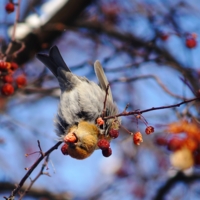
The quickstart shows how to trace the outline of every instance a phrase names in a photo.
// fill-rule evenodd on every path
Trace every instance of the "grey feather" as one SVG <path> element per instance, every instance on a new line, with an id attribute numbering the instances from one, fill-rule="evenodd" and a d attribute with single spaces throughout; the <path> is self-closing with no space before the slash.
<path id="1" fill-rule="evenodd" d="M 106 91 L 106 89 L 109 83 L 107 79 L 103 69 L 100 62 L 97 60 L 96 60 L 94 64 L 94 66 L 95 72 L 100 84 L 101 88 L 105 91 Z M 108 90 L 108 95 L 111 101 L 113 102 L 112 92 L 111 91 L 110 86 Z"/>
<path id="2" fill-rule="evenodd" d="M 60 86 L 62 92 L 66 91 L 70 91 L 70 90 L 74 89 L 75 86 L 79 83 L 80 83 L 80 81 L 77 77 L 77 76 L 72 73 L 68 71 L 63 70 L 63 68 L 59 67 L 57 70 L 57 78 L 59 82 Z"/>

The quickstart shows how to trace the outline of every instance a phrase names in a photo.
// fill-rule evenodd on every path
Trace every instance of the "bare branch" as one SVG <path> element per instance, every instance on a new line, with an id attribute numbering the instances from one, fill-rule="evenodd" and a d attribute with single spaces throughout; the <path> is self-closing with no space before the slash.
<path id="1" fill-rule="evenodd" d="M 179 63 L 177 59 L 172 56 L 167 50 L 163 49 L 162 49 L 154 43 L 147 41 L 145 41 L 133 35 L 133 33 L 124 33 L 116 29 L 115 26 L 109 26 L 97 20 L 90 21 L 86 21 L 80 20 L 73 24 L 73 26 L 78 27 L 83 27 L 88 29 L 97 31 L 99 33 L 103 33 L 108 35 L 109 36 L 116 38 L 121 41 L 125 42 L 128 44 L 134 44 L 135 47 L 143 47 L 147 49 L 151 49 L 157 53 L 157 54 L 165 59 L 165 63 L 169 65 L 170 67 L 175 69 L 181 73 L 188 78 L 189 81 L 192 85 L 195 90 L 197 90 L 198 86 L 198 84 L 195 80 L 194 76 L 193 75 L 194 70 L 186 68 Z"/>
<path id="2" fill-rule="evenodd" d="M 171 108 L 178 107 L 183 104 L 184 104 L 194 101 L 199 101 L 200 99 L 200 98 L 196 97 L 198 98 L 194 98 L 192 99 L 186 100 L 180 103 L 167 106 L 155 107 L 153 107 L 149 109 L 141 110 L 140 112 L 140 110 L 128 112 L 123 112 L 119 114 L 118 115 L 105 117 L 104 119 L 109 119 L 118 117 L 123 116 L 127 116 L 131 115 L 140 114 L 147 112 L 153 111 L 155 110 L 159 110 Z"/>
<path id="3" fill-rule="evenodd" d="M 62 199 L 63 200 L 67 200 L 72 199 L 71 194 L 70 194 L 67 192 L 61 192 L 55 193 L 52 191 L 48 190 L 44 188 L 38 187 L 32 187 L 30 191 L 26 194 L 26 196 L 31 197 L 35 199 L 39 199 L 38 198 L 42 199 L 55 200 L 55 199 L 58 200 Z M 2 194 L 5 194 L 5 192 L 8 192 L 13 189 L 14 186 L 15 188 L 15 185 L 9 182 L 0 182 L 0 192 L 2 197 Z M 25 186 L 27 187 L 29 186 L 25 185 L 22 187 L 22 189 L 25 189 Z M 5 199 L 9 199 L 8 198 L 5 197 Z M 10 199 L 11 200 L 11 197 Z"/>
<path id="4" fill-rule="evenodd" d="M 165 196 L 170 189 L 178 182 L 183 182 L 187 184 L 200 179 L 200 175 L 194 174 L 190 176 L 183 175 L 185 174 L 181 172 L 178 172 L 175 176 L 168 180 L 158 191 L 155 198 L 153 199 L 156 200 L 161 200 L 165 199 Z"/>
<path id="5" fill-rule="evenodd" d="M 47 155 L 45 160 L 41 168 L 41 169 L 36 177 L 32 180 L 31 181 L 30 185 L 28 186 L 24 192 L 20 194 L 20 196 L 19 200 L 23 200 L 22 199 L 31 188 L 36 181 L 41 175 L 46 174 L 43 172 L 48 163 L 50 153 L 49 155 Z M 39 141 L 38 140 L 38 145 L 40 149 L 41 149 Z M 43 153 L 40 154 L 43 155 Z"/>
<path id="6" fill-rule="evenodd" d="M 23 178 L 22 178 L 20 182 L 17 186 L 11 193 L 9 197 L 10 198 L 14 197 L 19 191 L 23 185 L 24 183 L 33 171 L 43 159 L 43 158 L 47 156 L 53 151 L 58 148 L 58 146 L 63 142 L 61 141 L 58 142 L 52 147 L 47 151 L 44 154 L 44 156 L 42 155 L 38 158 L 32 166 L 27 172 Z"/>
<path id="7" fill-rule="evenodd" d="M 149 74 L 151 75 L 144 75 L 136 77 L 128 78 L 123 78 L 115 79 L 112 81 L 110 82 L 112 83 L 119 82 L 123 82 L 125 83 L 134 81 L 142 79 L 151 78 L 155 79 L 156 81 L 165 92 L 174 97 L 177 98 L 184 100 L 185 100 L 185 98 L 176 94 L 173 93 L 169 90 L 168 89 L 157 76 L 153 75 Z"/>

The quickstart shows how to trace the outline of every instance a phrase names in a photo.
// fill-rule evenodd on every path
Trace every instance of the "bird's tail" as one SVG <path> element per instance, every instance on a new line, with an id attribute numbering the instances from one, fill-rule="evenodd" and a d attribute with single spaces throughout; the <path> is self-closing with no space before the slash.
<path id="1" fill-rule="evenodd" d="M 44 65 L 48 67 L 55 76 L 58 77 L 58 68 L 61 68 L 66 71 L 71 72 L 70 70 L 64 61 L 61 55 L 57 46 L 54 46 L 50 49 L 49 54 L 50 55 L 44 54 L 40 54 L 42 53 L 37 54 L 36 56 Z"/>

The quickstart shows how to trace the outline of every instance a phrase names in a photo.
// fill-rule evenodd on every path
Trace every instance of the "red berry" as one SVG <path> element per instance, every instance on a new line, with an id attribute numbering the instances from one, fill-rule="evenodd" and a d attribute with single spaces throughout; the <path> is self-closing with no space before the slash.
<path id="1" fill-rule="evenodd" d="M 4 61 L 1 60 L 0 63 L 0 70 L 6 70 L 8 67 L 8 63 Z"/>
<path id="2" fill-rule="evenodd" d="M 97 120 L 97 124 L 100 126 L 104 124 L 104 121 L 100 116 Z"/>
<path id="3" fill-rule="evenodd" d="M 3 81 L 6 83 L 12 83 L 13 81 L 13 77 L 10 75 L 6 75 L 3 77 Z"/>
<path id="4" fill-rule="evenodd" d="M 167 140 L 165 138 L 161 137 L 157 137 L 155 140 L 156 144 L 162 146 L 168 145 L 167 144 Z"/>
<path id="5" fill-rule="evenodd" d="M 102 153 L 104 157 L 108 157 L 112 155 L 112 150 L 109 146 L 109 148 L 102 150 Z"/>
<path id="6" fill-rule="evenodd" d="M 145 133 L 148 135 L 154 132 L 154 127 L 150 126 L 147 126 L 145 130 Z"/>
<path id="7" fill-rule="evenodd" d="M 200 166 L 200 153 L 198 151 L 197 153 L 194 157 L 195 165 L 196 165 Z"/>
<path id="8" fill-rule="evenodd" d="M 19 88 L 20 88 L 26 85 L 27 81 L 25 76 L 23 75 L 21 75 L 16 78 L 16 83 Z"/>
<path id="9" fill-rule="evenodd" d="M 188 39 L 187 37 L 185 43 L 187 47 L 191 49 L 192 48 L 196 47 L 197 46 L 197 42 L 196 39 L 191 37 L 192 38 L 189 37 Z"/>
<path id="10" fill-rule="evenodd" d="M 14 62 L 9 63 L 11 64 L 10 68 L 12 71 L 16 71 L 14 70 L 18 69 L 18 64 Z"/>
<path id="11" fill-rule="evenodd" d="M 63 155 L 68 155 L 68 145 L 65 143 L 61 148 L 61 153 L 62 151 Z"/>
<path id="12" fill-rule="evenodd" d="M 15 9 L 15 7 L 13 3 L 10 2 L 6 4 L 5 9 L 7 13 L 12 13 Z"/>
<path id="13" fill-rule="evenodd" d="M 72 132 L 70 132 L 64 137 L 64 141 L 68 143 L 76 143 L 78 140 L 77 136 Z"/>
<path id="14" fill-rule="evenodd" d="M 109 136 L 113 138 L 117 138 L 119 135 L 119 134 L 118 130 L 112 129 L 109 131 Z"/>
<path id="15" fill-rule="evenodd" d="M 165 33 L 162 33 L 160 36 L 160 38 L 164 41 L 166 41 L 169 37 L 169 35 Z"/>
<path id="16" fill-rule="evenodd" d="M 122 167 L 118 170 L 117 170 L 115 174 L 119 177 L 121 178 L 126 177 L 129 175 L 127 171 L 127 170 Z"/>
<path id="17" fill-rule="evenodd" d="M 177 137 L 174 137 L 169 141 L 168 146 L 168 150 L 175 151 L 179 149 L 183 146 L 183 140 L 181 140 L 181 139 Z"/>
<path id="18" fill-rule="evenodd" d="M 100 149 L 104 150 L 109 148 L 110 146 L 109 142 L 105 139 L 100 139 L 97 144 Z"/>
<path id="19" fill-rule="evenodd" d="M 13 94 L 14 92 L 14 87 L 9 83 L 7 83 L 3 85 L 1 89 L 2 94 L 7 95 L 8 96 Z"/>

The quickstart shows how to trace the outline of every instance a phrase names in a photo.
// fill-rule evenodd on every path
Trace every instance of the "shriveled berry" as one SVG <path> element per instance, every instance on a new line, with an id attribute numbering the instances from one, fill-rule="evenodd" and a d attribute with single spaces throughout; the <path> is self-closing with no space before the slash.
<path id="1" fill-rule="evenodd" d="M 13 3 L 10 2 L 6 4 L 5 9 L 7 13 L 12 13 L 15 9 L 15 7 Z"/>
<path id="2" fill-rule="evenodd" d="M 109 146 L 109 148 L 102 150 L 102 153 L 104 157 L 108 157 L 112 155 L 112 150 Z"/>
<path id="3" fill-rule="evenodd" d="M 110 147 L 110 143 L 105 139 L 100 139 L 97 144 L 100 149 L 104 150 L 109 148 Z"/>
<path id="4" fill-rule="evenodd" d="M 64 146 L 61 147 L 61 151 L 63 154 L 64 155 L 68 155 L 68 145 L 66 143 L 62 145 Z"/>
<path id="5" fill-rule="evenodd" d="M 197 46 L 197 42 L 196 39 L 191 37 L 192 38 L 186 38 L 186 39 L 185 43 L 187 47 L 191 49 L 191 48 L 195 48 Z"/>
<path id="6" fill-rule="evenodd" d="M 145 130 L 145 133 L 148 135 L 154 132 L 154 127 L 150 126 L 147 126 Z"/>
<path id="7" fill-rule="evenodd" d="M 14 87 L 9 83 L 7 83 L 3 85 L 1 89 L 2 94 L 7 95 L 8 96 L 13 94 L 14 92 Z"/>
<path id="8" fill-rule="evenodd" d="M 3 77 L 3 81 L 6 83 L 12 83 L 13 81 L 13 77 L 10 75 L 6 75 Z"/>
<path id="9" fill-rule="evenodd" d="M 133 136 L 133 140 L 134 144 L 139 145 L 140 145 L 141 142 L 143 142 L 142 134 L 140 132 L 136 132 Z"/>
<path id="10" fill-rule="evenodd" d="M 16 83 L 19 88 L 24 87 L 26 85 L 27 81 L 25 76 L 23 75 L 19 75 L 16 79 Z"/>
<path id="11" fill-rule="evenodd" d="M 109 136 L 113 138 L 117 138 L 119 135 L 119 134 L 118 130 L 112 129 L 109 131 Z"/>

